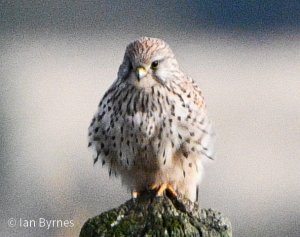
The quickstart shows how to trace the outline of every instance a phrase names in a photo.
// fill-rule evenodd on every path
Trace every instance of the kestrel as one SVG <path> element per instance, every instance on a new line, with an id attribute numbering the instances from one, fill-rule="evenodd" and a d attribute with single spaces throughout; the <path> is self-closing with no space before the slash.
<path id="1" fill-rule="evenodd" d="M 127 45 L 123 61 L 119 68 L 117 78 L 104 95 L 99 104 L 98 109 L 89 127 L 89 146 L 93 147 L 96 152 L 94 163 L 101 159 L 103 165 L 107 165 L 110 174 L 120 175 L 122 181 L 132 192 L 135 196 L 148 189 L 155 189 L 158 196 L 162 195 L 166 189 L 175 196 L 179 193 L 184 195 L 192 201 L 196 200 L 198 186 L 203 172 L 202 161 L 207 158 L 211 159 L 213 151 L 212 146 L 212 139 L 213 135 L 211 123 L 207 116 L 207 112 L 201 90 L 193 80 L 182 72 L 169 45 L 161 39 L 143 37 Z"/>

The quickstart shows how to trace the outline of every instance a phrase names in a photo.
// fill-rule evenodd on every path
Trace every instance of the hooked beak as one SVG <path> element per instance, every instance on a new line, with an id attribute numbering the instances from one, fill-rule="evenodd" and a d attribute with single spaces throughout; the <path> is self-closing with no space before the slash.
<path id="1" fill-rule="evenodd" d="M 139 80 L 143 78 L 147 73 L 146 69 L 144 67 L 140 66 L 136 68 L 136 75 L 138 79 Z"/>

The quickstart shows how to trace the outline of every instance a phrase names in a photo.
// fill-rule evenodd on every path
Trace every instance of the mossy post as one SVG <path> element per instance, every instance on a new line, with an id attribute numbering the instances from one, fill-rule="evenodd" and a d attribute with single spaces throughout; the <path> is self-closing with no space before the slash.
<path id="1" fill-rule="evenodd" d="M 230 221 L 219 212 L 209 209 L 199 209 L 198 205 L 181 196 L 175 198 L 167 196 L 157 197 L 151 193 L 145 193 L 136 199 L 132 199 L 123 204 L 119 207 L 106 212 L 87 220 L 83 226 L 80 233 L 80 237 L 116 236 L 190 236 L 213 237 L 232 237 L 232 230 Z"/>

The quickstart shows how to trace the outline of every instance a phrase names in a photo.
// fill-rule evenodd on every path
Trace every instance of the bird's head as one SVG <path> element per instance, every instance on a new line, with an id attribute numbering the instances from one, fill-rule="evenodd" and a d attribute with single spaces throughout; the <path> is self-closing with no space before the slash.
<path id="1" fill-rule="evenodd" d="M 162 40 L 155 38 L 143 37 L 131 43 L 127 46 L 123 62 L 120 67 L 118 75 L 118 78 L 122 80 L 126 80 L 130 83 L 135 85 L 139 87 L 150 87 L 158 83 L 163 84 L 170 79 L 172 79 L 179 70 L 178 64 L 172 51 L 168 44 Z"/>

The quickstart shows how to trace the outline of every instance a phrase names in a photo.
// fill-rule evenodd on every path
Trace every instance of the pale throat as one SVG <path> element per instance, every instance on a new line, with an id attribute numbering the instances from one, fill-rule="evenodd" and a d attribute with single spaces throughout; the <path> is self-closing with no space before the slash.
<path id="1" fill-rule="evenodd" d="M 133 73 L 132 72 L 129 78 L 128 78 L 131 84 L 132 84 L 138 88 L 151 88 L 152 86 L 160 84 L 160 82 L 149 73 L 144 77 L 139 80 L 137 78 L 135 74 Z"/>

